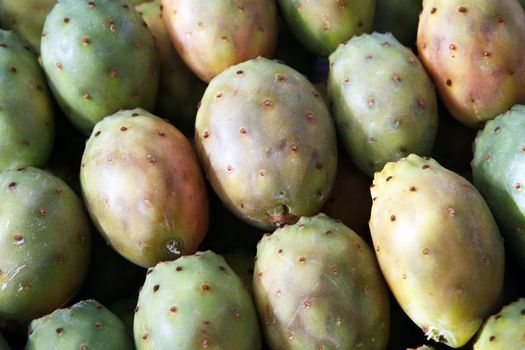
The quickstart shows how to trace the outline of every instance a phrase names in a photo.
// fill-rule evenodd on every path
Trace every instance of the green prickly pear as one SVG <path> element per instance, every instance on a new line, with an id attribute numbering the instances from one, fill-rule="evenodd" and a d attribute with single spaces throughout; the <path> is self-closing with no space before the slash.
<path id="1" fill-rule="evenodd" d="M 474 335 L 487 315 L 492 311 L 502 292 L 504 269 L 504 253 L 502 239 L 490 210 L 478 191 L 464 178 L 442 167 L 434 160 L 411 155 L 395 163 L 388 163 L 382 172 L 376 173 L 371 191 L 373 202 L 370 224 L 370 228 L 377 257 L 384 276 L 398 302 L 407 314 L 424 332 L 427 337 L 454 347 L 461 347 Z"/>
<path id="2" fill-rule="evenodd" d="M 503 232 L 506 242 L 506 246 L 525 270 L 525 196 L 523 192 L 525 185 L 525 180 L 523 176 L 525 169 L 525 106 L 514 106 L 510 111 L 488 122 L 483 130 L 479 132 L 474 144 L 474 158 L 472 162 L 473 177 L 475 185 L 486 199 L 492 210 Z"/>
<path id="3" fill-rule="evenodd" d="M 485 122 L 508 110 L 516 103 L 525 101 L 523 58 L 525 54 L 525 13 L 516 0 L 424 0 L 418 30 L 417 46 L 421 60 L 432 77 L 442 100 L 450 113 L 461 122 L 472 127 L 480 127 Z"/>
<path id="4" fill-rule="evenodd" d="M 96 0 L 90 1 L 60 0 L 53 8 L 47 17 L 43 30 L 41 48 L 42 61 L 52 92 L 63 110 L 77 128 L 88 136 L 95 124 L 103 118 L 120 110 L 139 107 L 152 110 L 156 100 L 159 70 L 158 56 L 153 37 L 140 16 L 126 0 Z"/>
<path id="5" fill-rule="evenodd" d="M 184 135 L 169 123 L 141 109 L 119 112 L 102 120 L 96 125 L 90 138 L 87 142 L 81 165 L 80 177 L 82 189 L 88 210 L 96 226 L 112 247 L 124 257 L 138 265 L 145 267 L 153 266 L 160 261 L 177 258 L 182 254 L 193 254 L 205 235 L 208 225 L 208 199 L 203 177 L 198 162 L 191 145 Z"/>
<path id="6" fill-rule="evenodd" d="M 243 287 L 241 279 L 237 276 L 222 257 L 208 251 L 189 256 L 185 256 L 175 261 L 158 263 L 154 268 L 149 270 L 135 310 L 134 328 L 135 344 L 138 350 L 157 350 L 174 349 L 183 350 L 204 349 L 241 350 L 256 350 L 261 348 L 260 333 L 255 309 L 248 291 Z"/>
<path id="7" fill-rule="evenodd" d="M 142 14 L 143 17 L 154 37 L 159 50 L 160 64 L 160 78 L 156 109 L 156 113 L 160 116 L 168 119 L 181 131 L 188 136 L 193 135 L 195 126 L 195 120 L 198 104 L 204 93 L 206 85 L 193 74 L 178 55 L 171 42 L 163 21 L 162 17 L 160 0 L 149 1 L 136 7 L 137 11 Z"/>
<path id="8" fill-rule="evenodd" d="M 8 344 L 3 337 L 1 333 L 0 334 L 0 350 L 10 350 L 10 348 Z"/>
<path id="9" fill-rule="evenodd" d="M 0 30 L 0 166 L 0 170 L 31 166 L 42 166 L 47 162 L 52 150 L 54 138 L 54 122 L 52 101 L 46 84 L 45 77 L 35 55 L 26 48 L 24 42 L 13 32 Z"/>
<path id="10" fill-rule="evenodd" d="M 0 0 L 0 26 L 5 29 L 10 29 L 16 32 L 27 41 L 35 52 L 40 52 L 40 44 L 42 32 L 46 16 L 49 13 L 57 0 Z"/>
<path id="11" fill-rule="evenodd" d="M 362 0 L 358 1 L 350 0 L 340 0 L 336 1 L 330 0 L 315 1 L 305 0 L 278 0 L 283 15 L 286 21 L 295 35 L 302 43 L 306 47 L 317 55 L 328 56 L 335 51 L 339 44 L 343 43 L 355 36 L 371 31 L 374 18 L 374 13 L 376 0 Z"/>
<path id="12" fill-rule="evenodd" d="M 410 47 L 414 46 L 416 42 L 417 31 L 419 19 L 419 15 L 422 9 L 422 0 L 376 0 L 376 7 L 374 23 L 373 27 L 375 31 L 382 33 L 390 32 L 398 40 L 404 45 Z"/>
<path id="13" fill-rule="evenodd" d="M 474 350 L 520 350 L 525 349 L 525 298 L 522 298 L 502 308 L 502 310 L 488 319 L 484 324 L 474 345 Z"/>
<path id="14" fill-rule="evenodd" d="M 71 298 L 81 285 L 88 266 L 90 250 L 90 232 L 87 218 L 81 202 L 71 189 L 61 180 L 41 170 L 34 168 L 11 170 L 0 173 L 0 260 L 0 319 L 26 320 L 46 314 L 61 306 Z"/>
<path id="15" fill-rule="evenodd" d="M 274 52 L 277 41 L 278 27 L 276 11 L 276 6 L 273 0 L 162 0 L 163 18 L 168 32 L 174 45 L 181 57 L 195 74 L 202 80 L 207 82 L 227 68 L 247 60 L 260 56 L 271 57 Z"/>
<path id="16" fill-rule="evenodd" d="M 387 162 L 395 161 L 412 153 L 423 155 L 430 154 L 437 133 L 438 121 L 437 99 L 432 82 L 417 58 L 410 50 L 403 46 L 390 34 L 373 33 L 354 38 L 344 45 L 339 47 L 330 57 L 331 66 L 328 87 L 328 91 L 333 104 L 333 110 L 339 132 L 343 142 L 352 159 L 360 170 L 373 177 L 375 171 L 380 171 Z"/>
<path id="17" fill-rule="evenodd" d="M 323 214 L 311 218 L 303 217 L 294 225 L 288 225 L 263 238 L 258 245 L 254 273 L 253 286 L 257 308 L 268 345 L 272 349 L 292 350 L 313 349 L 386 349 L 389 332 L 389 300 L 386 287 L 372 252 L 368 246 L 355 232 Z"/>
<path id="18" fill-rule="evenodd" d="M 81 301 L 66 309 L 59 309 L 50 314 L 30 322 L 28 341 L 25 350 L 77 349 L 84 350 L 92 349 L 101 350 L 134 350 L 133 342 L 120 319 L 100 303 L 94 300 Z"/>
<path id="19" fill-rule="evenodd" d="M 329 113 L 319 93 L 306 78 L 291 68 L 279 63 L 262 58 L 257 58 L 229 68 L 214 79 L 207 88 L 197 115 L 196 126 L 196 149 L 209 179 L 215 191 L 228 208 L 243 220 L 257 227 L 267 230 L 288 223 L 295 223 L 300 216 L 317 214 L 330 194 L 336 171 L 337 152 L 335 129 Z"/>

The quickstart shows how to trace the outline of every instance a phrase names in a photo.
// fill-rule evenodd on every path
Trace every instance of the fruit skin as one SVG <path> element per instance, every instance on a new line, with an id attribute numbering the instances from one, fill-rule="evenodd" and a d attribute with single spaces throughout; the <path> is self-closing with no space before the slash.
<path id="1" fill-rule="evenodd" d="M 160 0 L 155 0 L 137 6 L 136 9 L 143 17 L 154 37 L 159 50 L 160 66 L 160 80 L 155 113 L 160 116 L 168 119 L 181 131 L 188 136 L 192 136 L 194 132 L 197 107 L 205 91 L 206 85 L 195 76 L 189 69 L 177 53 L 171 42 L 162 18 Z"/>
<path id="2" fill-rule="evenodd" d="M 342 0 L 338 1 L 326 0 L 321 1 L 299 0 L 278 0 L 282 14 L 294 34 L 301 43 L 311 51 L 318 55 L 324 56 L 328 56 L 335 51 L 339 44 L 345 42 L 353 37 L 372 30 L 372 26 L 374 18 L 375 0 L 362 0 L 358 1 L 350 0 Z"/>
<path id="3" fill-rule="evenodd" d="M 523 333 L 525 329 L 525 298 L 522 298 L 502 308 L 501 311 L 487 319 L 481 329 L 477 339 L 474 345 L 474 350 L 517 350 L 525 348 L 525 338 Z"/>
<path id="4" fill-rule="evenodd" d="M 0 170 L 31 166 L 43 166 L 49 158 L 53 147 L 54 135 L 54 121 L 52 100 L 46 85 L 45 77 L 35 55 L 26 48 L 26 45 L 15 32 L 0 30 L 0 136 L 1 140 L 0 147 Z"/>
<path id="5" fill-rule="evenodd" d="M 352 230 L 323 214 L 311 218 L 303 217 L 294 225 L 288 225 L 263 238 L 258 244 L 253 283 L 257 310 L 270 349 L 386 349 L 389 333 L 389 300 L 386 287 L 372 252 L 365 242 Z"/>
<path id="6" fill-rule="evenodd" d="M 426 345 L 422 345 L 415 349 L 412 349 L 410 348 L 406 350 L 434 350 L 434 348 L 432 347 L 430 347 Z"/>
<path id="7" fill-rule="evenodd" d="M 328 198 L 335 178 L 337 155 L 335 128 L 328 111 L 317 90 L 301 75 L 290 67 L 263 58 L 259 58 L 231 67 L 215 78 L 207 88 L 197 115 L 195 140 L 197 152 L 211 185 L 226 206 L 239 217 L 250 224 L 265 230 L 270 230 L 283 224 L 296 222 L 300 216 L 316 214 Z"/>
<path id="8" fill-rule="evenodd" d="M 82 190 L 89 213 L 99 231 L 113 248 L 131 262 L 144 267 L 153 266 L 160 261 L 177 258 L 181 255 L 194 253 L 205 235 L 208 225 L 208 199 L 203 177 L 196 157 L 190 143 L 174 126 L 142 109 L 135 109 L 118 112 L 98 123 L 87 143 L 83 157 L 80 175 Z"/>
<path id="9" fill-rule="evenodd" d="M 371 185 L 371 180 L 361 172 L 343 155 L 339 151 L 339 159 L 337 169 L 337 173 L 334 188 L 328 200 L 321 211 L 331 217 L 340 220 L 347 226 L 364 238 L 369 230 L 368 225 L 372 203 L 370 196 L 369 186 Z"/>
<path id="10" fill-rule="evenodd" d="M 29 330 L 29 337 L 25 350 L 79 349 L 122 350 L 130 350 L 134 349 L 132 340 L 127 333 L 124 325 L 120 319 L 100 303 L 94 300 L 81 301 L 66 309 L 59 309 L 48 315 L 32 321 Z"/>
<path id="11" fill-rule="evenodd" d="M 478 191 L 464 178 L 440 166 L 436 161 L 412 155 L 395 163 L 388 163 L 381 173 L 376 173 L 371 191 L 373 202 L 370 224 L 371 233 L 379 264 L 387 282 L 396 299 L 407 314 L 424 332 L 427 337 L 454 347 L 461 347 L 474 335 L 486 316 L 491 313 L 502 291 L 504 270 L 504 253 L 502 239 L 490 210 Z"/>
<path id="12" fill-rule="evenodd" d="M 424 0 L 418 30 L 417 46 L 421 60 L 432 77 L 440 96 L 448 110 L 453 116 L 466 125 L 479 128 L 483 123 L 510 109 L 514 104 L 525 100 L 522 83 L 525 72 L 522 62 L 525 54 L 523 43 L 525 39 L 525 13 L 516 0 Z"/>
<path id="13" fill-rule="evenodd" d="M 11 170 L 0 173 L 0 234 L 0 318 L 11 320 L 28 320 L 49 313 L 62 305 L 70 299 L 81 285 L 88 266 L 90 251 L 90 233 L 87 217 L 83 209 L 81 201 L 63 181 L 41 170 L 34 168 Z"/>
<path id="14" fill-rule="evenodd" d="M 39 54 L 40 46 L 41 36 L 45 19 L 48 14 L 56 2 L 56 0 L 0 0 L 0 26 L 5 29 L 9 29 L 16 32 L 27 41 L 35 52 Z"/>
<path id="15" fill-rule="evenodd" d="M 159 70 L 158 55 L 153 38 L 140 16 L 126 0 L 100 0 L 92 2 L 72 0 L 60 0 L 46 18 L 41 45 L 42 62 L 52 91 L 62 109 L 79 130 L 88 136 L 95 124 L 103 118 L 120 110 L 139 107 L 153 111 L 157 93 Z"/>
<path id="16" fill-rule="evenodd" d="M 524 184 L 523 174 L 525 170 L 525 157 L 524 152 L 525 138 L 522 134 L 525 130 L 525 106 L 517 105 L 507 112 L 493 120 L 488 122 L 483 130 L 478 133 L 474 145 L 474 157 L 472 165 L 474 184 L 486 199 L 492 210 L 504 235 L 506 246 L 525 270 L 525 197 L 522 193 L 522 188 Z"/>
<path id="17" fill-rule="evenodd" d="M 396 161 L 410 154 L 429 155 L 432 149 L 438 126 L 438 115 L 436 94 L 430 78 L 416 57 L 410 50 L 403 46 L 390 34 L 373 33 L 354 38 L 344 45 L 340 46 L 330 57 L 331 68 L 328 85 L 328 92 L 333 104 L 332 108 L 339 133 L 351 158 L 360 170 L 371 176 L 389 161 Z"/>
<path id="18" fill-rule="evenodd" d="M 390 32 L 396 39 L 404 45 L 412 48 L 416 42 L 417 31 L 419 19 L 419 15 L 422 9 L 422 0 L 376 0 L 376 8 L 373 28 L 376 31 L 382 33 Z"/>
<path id="19" fill-rule="evenodd" d="M 255 308 L 248 292 L 243 286 L 241 280 L 233 271 L 222 257 L 210 251 L 199 252 L 192 256 L 185 256 L 175 261 L 160 263 L 148 271 L 145 283 L 140 293 L 134 320 L 134 329 L 135 343 L 137 350 L 152 349 L 176 349 L 185 350 L 206 348 L 230 350 L 253 349 L 261 349 L 260 333 Z"/>
<path id="20" fill-rule="evenodd" d="M 10 347 L 9 346 L 3 337 L 1 333 L 0 334 L 0 350 L 10 350 Z"/>
<path id="21" fill-rule="evenodd" d="M 277 43 L 278 29 L 276 6 L 273 0 L 196 0 L 192 1 L 180 0 L 162 0 L 164 23 L 174 45 L 181 57 L 193 72 L 203 81 L 207 82 L 227 68 L 250 59 L 260 56 L 272 57 Z"/>

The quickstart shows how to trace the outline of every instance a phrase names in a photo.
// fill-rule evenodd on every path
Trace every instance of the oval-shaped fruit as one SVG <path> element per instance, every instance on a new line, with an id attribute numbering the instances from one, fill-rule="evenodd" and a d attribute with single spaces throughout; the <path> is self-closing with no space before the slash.
<path id="1" fill-rule="evenodd" d="M 502 239 L 490 210 L 478 191 L 464 178 L 442 167 L 434 160 L 411 155 L 395 163 L 388 163 L 381 173 L 376 173 L 371 191 L 373 200 L 370 227 L 377 257 L 384 276 L 397 301 L 407 314 L 424 332 L 427 337 L 454 347 L 461 347 L 474 335 L 485 318 L 495 306 L 502 291 L 504 271 L 504 253 Z"/>
<path id="2" fill-rule="evenodd" d="M 242 350 L 254 350 L 261 349 L 261 337 L 255 309 L 249 293 L 238 276 L 233 271 L 222 257 L 210 251 L 199 252 L 192 256 L 185 256 L 175 261 L 158 263 L 154 268 L 149 270 L 139 296 L 134 321 L 134 333 L 137 350 L 160 350 L 171 349 L 184 350 L 207 349 Z"/>
<path id="3" fill-rule="evenodd" d="M 52 100 L 47 88 L 45 77 L 35 55 L 26 48 L 24 42 L 13 32 L 0 30 L 0 170 L 32 166 L 38 167 L 43 165 L 47 162 L 52 150 L 54 139 L 54 121 Z"/>
<path id="4" fill-rule="evenodd" d="M 315 1 L 305 0 L 278 0 L 283 15 L 287 23 L 299 41 L 311 51 L 318 55 L 327 56 L 336 50 L 339 44 L 343 43 L 355 36 L 371 31 L 374 18 L 375 0 L 340 0 L 336 1 L 330 0 L 319 0 Z"/>
<path id="5" fill-rule="evenodd" d="M 277 41 L 278 26 L 275 1 L 269 0 L 162 0 L 164 21 L 172 42 L 183 60 L 200 79 L 207 82 L 227 68 L 247 60 L 261 56 L 269 57 L 273 55 Z"/>
<path id="6" fill-rule="evenodd" d="M 374 256 L 367 244 L 352 230 L 323 214 L 311 218 L 303 217 L 294 225 L 288 225 L 263 238 L 258 244 L 253 283 L 257 309 L 269 348 L 274 349 L 300 350 L 305 349 L 386 349 L 389 333 L 389 324 L 390 314 L 387 290 Z"/>
<path id="7" fill-rule="evenodd" d="M 95 124 L 103 118 L 122 109 L 142 108 L 153 110 L 156 101 L 159 71 L 158 53 L 152 36 L 140 16 L 126 0 L 97 0 L 93 1 L 61 0 L 53 8 L 46 19 L 41 46 L 42 63 L 55 98 L 64 112 L 79 130 L 89 135 Z"/>
<path id="8" fill-rule="evenodd" d="M 144 267 L 153 266 L 160 261 L 177 258 L 182 254 L 193 254 L 205 235 L 208 225 L 208 199 L 203 177 L 196 157 L 190 143 L 175 127 L 163 120 L 141 109 L 126 111 L 122 111 L 106 118 L 97 124 L 88 142 L 83 156 L 80 177 L 82 189 L 87 206 L 93 220 L 99 230 L 114 249 L 130 261 Z"/>
<path id="9" fill-rule="evenodd" d="M 474 350 L 518 350 L 525 349 L 525 298 L 522 298 L 502 308 L 502 310 L 488 319 L 483 326 L 480 332 L 477 340 L 474 345 Z"/>
<path id="10" fill-rule="evenodd" d="M 89 263 L 91 237 L 87 218 L 80 200 L 75 194 L 62 180 L 36 168 L 28 168 L 0 172 L 0 319 L 27 320 L 44 315 L 63 305 L 76 293 L 84 278 Z"/>
<path id="11" fill-rule="evenodd" d="M 339 133 L 351 158 L 360 170 L 372 177 L 375 171 L 380 171 L 387 162 L 396 161 L 412 153 L 424 156 L 430 154 L 436 136 L 438 124 L 438 115 L 436 94 L 430 78 L 412 51 L 402 45 L 390 34 L 373 33 L 356 37 L 338 48 L 330 57 L 331 66 L 328 87 L 328 92 L 333 104 L 333 110 Z"/>
<path id="12" fill-rule="evenodd" d="M 171 42 L 163 21 L 161 11 L 161 0 L 154 0 L 137 6 L 136 9 L 143 17 L 154 37 L 159 50 L 160 64 L 160 80 L 155 113 L 162 117 L 169 119 L 176 127 L 186 135 L 193 135 L 195 127 L 195 120 L 197 111 L 197 107 L 205 91 L 206 85 L 195 76 L 189 69 L 177 53 Z"/>
<path id="13" fill-rule="evenodd" d="M 328 111 L 319 93 L 305 77 L 289 67 L 260 57 L 231 67 L 212 80 L 205 93 L 196 119 L 196 148 L 208 177 L 215 191 L 228 208 L 243 220 L 257 227 L 267 230 L 288 223 L 295 223 L 300 216 L 314 215 L 319 211 L 330 194 L 336 171 L 337 154 L 335 128 Z"/>
<path id="14" fill-rule="evenodd" d="M 92 349 L 123 350 L 134 350 L 133 342 L 121 320 L 109 310 L 95 300 L 86 300 L 77 303 L 69 308 L 56 310 L 52 313 L 41 318 L 32 321 L 29 327 L 29 337 L 25 350 L 79 349 L 84 350 Z"/>
<path id="15" fill-rule="evenodd" d="M 525 13 L 516 0 L 423 0 L 423 10 L 419 21 L 417 44 L 420 57 L 427 70 L 432 77 L 442 100 L 450 113 L 457 119 L 468 126 L 479 127 L 485 122 L 508 110 L 516 103 L 525 101 L 524 84 L 525 72 L 523 61 L 525 54 Z"/>
<path id="16" fill-rule="evenodd" d="M 40 52 L 40 44 L 44 23 L 47 15 L 57 1 L 55 0 L 0 0 L 0 26 L 5 29 L 10 29 L 16 32 L 27 41 L 35 52 Z"/>
<path id="17" fill-rule="evenodd" d="M 488 202 L 503 232 L 507 249 L 512 252 L 522 267 L 525 268 L 525 196 L 522 189 L 525 185 L 525 106 L 514 106 L 510 111 L 487 123 L 483 131 L 479 132 L 474 143 L 474 158 L 472 162 L 473 179 L 476 186 Z"/>

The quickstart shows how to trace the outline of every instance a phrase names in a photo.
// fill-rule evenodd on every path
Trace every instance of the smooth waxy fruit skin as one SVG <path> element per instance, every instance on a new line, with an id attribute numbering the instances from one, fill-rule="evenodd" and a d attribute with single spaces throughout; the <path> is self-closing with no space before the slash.
<path id="1" fill-rule="evenodd" d="M 422 0 L 377 0 L 373 30 L 381 33 L 385 33 L 389 32 L 400 42 L 404 45 L 411 47 L 415 45 L 420 12 L 422 9 Z"/>
<path id="2" fill-rule="evenodd" d="M 33 50 L 38 53 L 40 50 L 40 44 L 43 26 L 46 17 L 56 2 L 56 0 L 0 0 L 0 27 L 6 29 L 10 29 L 16 32 L 28 42 Z"/>
<path id="3" fill-rule="evenodd" d="M 52 150 L 54 139 L 54 122 L 52 101 L 46 84 L 45 77 L 38 63 L 36 56 L 26 48 L 26 44 L 14 32 L 0 30 L 0 166 L 0 170 L 31 166 L 42 166 L 47 162 Z"/>
<path id="4" fill-rule="evenodd" d="M 196 149 L 209 180 L 215 191 L 227 207 L 243 220 L 257 227 L 268 230 L 287 223 L 295 223 L 300 216 L 313 215 L 317 213 L 329 196 L 335 176 L 337 157 L 335 128 L 328 111 L 318 92 L 305 77 L 289 67 L 260 57 L 229 68 L 211 82 L 206 91 L 199 109 L 196 122 Z"/>
<path id="5" fill-rule="evenodd" d="M 159 50 L 160 64 L 160 78 L 156 109 L 156 113 L 160 116 L 168 119 L 181 131 L 186 135 L 193 135 L 195 126 L 195 120 L 198 104 L 204 93 L 206 85 L 195 76 L 189 69 L 177 53 L 171 42 L 163 21 L 162 17 L 160 0 L 156 0 L 150 2 L 144 3 L 136 7 L 137 11 L 142 14 L 143 17 L 154 37 Z"/>
<path id="6" fill-rule="evenodd" d="M 525 34 L 525 13 L 516 0 L 424 0 L 418 30 L 417 46 L 420 57 L 427 70 L 432 77 L 440 96 L 448 110 L 457 119 L 468 126 L 475 127 L 482 126 L 484 121 L 490 120 L 511 108 L 514 104 L 525 100 L 523 79 L 525 74 L 523 63 Z"/>
<path id="7" fill-rule="evenodd" d="M 18 170 L 10 170 L 0 173 L 0 255 L 0 319 L 27 320 L 49 313 L 69 300 L 81 285 L 88 266 L 90 251 L 90 233 L 87 217 L 83 209 L 81 201 L 63 181 L 41 170 L 34 168 Z"/>
<path id="8" fill-rule="evenodd" d="M 525 348 L 525 339 L 524 335 L 525 325 L 525 298 L 522 298 L 502 308 L 502 310 L 488 319 L 484 324 L 474 345 L 474 350 L 519 350 Z"/>
<path id="9" fill-rule="evenodd" d="M 370 224 L 370 228 L 376 253 L 383 275 L 399 304 L 407 314 L 424 332 L 428 337 L 454 347 L 461 347 L 473 336 L 497 302 L 502 290 L 504 270 L 504 253 L 502 239 L 490 210 L 478 191 L 464 178 L 440 166 L 436 161 L 411 155 L 395 163 L 388 163 L 381 173 L 376 173 L 371 191 L 373 202 Z"/>
<path id="10" fill-rule="evenodd" d="M 341 138 L 351 158 L 360 170 L 372 177 L 375 171 L 380 171 L 387 162 L 396 161 L 412 153 L 423 155 L 430 154 L 436 137 L 438 122 L 437 100 L 432 82 L 417 58 L 410 50 L 403 46 L 390 34 L 373 33 L 354 38 L 344 45 L 340 46 L 330 57 L 331 66 L 328 87 L 328 92 L 333 104 L 333 112 Z"/>
<path id="11" fill-rule="evenodd" d="M 44 25 L 41 47 L 42 62 L 52 91 L 62 109 L 77 128 L 88 136 L 95 124 L 103 118 L 116 112 L 121 109 L 130 109 L 138 107 L 153 110 L 157 93 L 159 69 L 158 53 L 152 36 L 140 16 L 126 0 L 104 0 L 90 1 L 62 0 L 57 3 L 49 14 Z"/>
<path id="12" fill-rule="evenodd" d="M 80 177 L 82 189 L 88 210 L 96 226 L 112 247 L 123 256 L 132 262 L 144 267 L 154 266 L 159 261 L 178 258 L 182 254 L 193 254 L 205 235 L 208 225 L 208 199 L 203 177 L 198 162 L 191 145 L 181 132 L 165 121 L 141 109 L 126 111 L 122 111 L 106 118 L 97 124 L 88 142 L 83 156 Z"/>
<path id="13" fill-rule="evenodd" d="M 164 21 L 172 42 L 183 60 L 200 79 L 207 82 L 227 68 L 247 60 L 260 56 L 271 57 L 274 52 L 277 41 L 278 27 L 275 1 L 271 0 L 198 0 L 191 1 L 181 0 L 162 0 Z"/>
<path id="14" fill-rule="evenodd" d="M 253 283 L 256 304 L 261 323 L 269 348 L 282 350 L 293 349 L 386 349 L 389 333 L 389 300 L 386 287 L 372 252 L 365 242 L 352 230 L 323 214 L 311 218 L 303 217 L 294 225 L 288 225 L 263 238 L 258 244 Z"/>
<path id="15" fill-rule="evenodd" d="M 160 263 L 148 271 L 144 285 L 140 293 L 134 320 L 134 333 L 137 350 L 172 349 L 186 350 L 201 349 L 234 350 L 255 350 L 261 348 L 261 338 L 255 309 L 248 291 L 244 288 L 241 280 L 233 271 L 222 257 L 210 251 L 199 252 L 192 256 L 185 256 L 175 261 Z"/>
<path id="16" fill-rule="evenodd" d="M 371 31 L 374 18 L 375 0 L 343 0 L 339 1 L 325 0 L 320 1 L 298 0 L 278 0 L 283 15 L 286 21 L 297 38 L 306 47 L 317 55 L 328 56 L 335 51 L 339 44 L 345 42 L 353 37 Z"/>
<path id="17" fill-rule="evenodd" d="M 499 224 L 505 238 L 505 245 L 512 253 L 523 268 L 525 268 L 525 197 L 521 190 L 525 184 L 523 176 L 525 169 L 525 106 L 517 105 L 509 111 L 493 120 L 488 122 L 483 130 L 479 132 L 474 144 L 474 157 L 472 165 L 474 183 L 485 198 L 490 206 Z"/>
<path id="18" fill-rule="evenodd" d="M 109 310 L 95 300 L 81 301 L 66 309 L 59 309 L 48 315 L 32 321 L 29 328 L 29 335 L 26 350 L 79 349 L 84 350 L 90 349 L 109 350 L 134 350 L 133 342 L 121 320 Z"/>

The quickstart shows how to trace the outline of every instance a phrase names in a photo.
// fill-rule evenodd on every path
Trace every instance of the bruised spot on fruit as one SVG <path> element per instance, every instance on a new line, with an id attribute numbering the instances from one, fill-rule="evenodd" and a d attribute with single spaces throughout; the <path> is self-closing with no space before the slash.
<path id="1" fill-rule="evenodd" d="M 101 133 L 101 131 L 97 131 L 95 134 L 95 137 L 98 137 Z"/>
<path id="2" fill-rule="evenodd" d="M 401 147 L 399 150 L 400 152 L 404 154 L 407 153 L 407 148 L 405 147 Z"/>
<path id="3" fill-rule="evenodd" d="M 520 313 L 521 315 L 525 316 L 525 308 L 521 310 Z"/>
<path id="4" fill-rule="evenodd" d="M 134 310 L 134 313 L 138 313 L 139 309 L 139 306 L 136 306 Z"/>
<path id="5" fill-rule="evenodd" d="M 425 42 L 423 42 L 422 47 L 424 49 L 428 48 L 427 47 L 427 43 Z"/>

